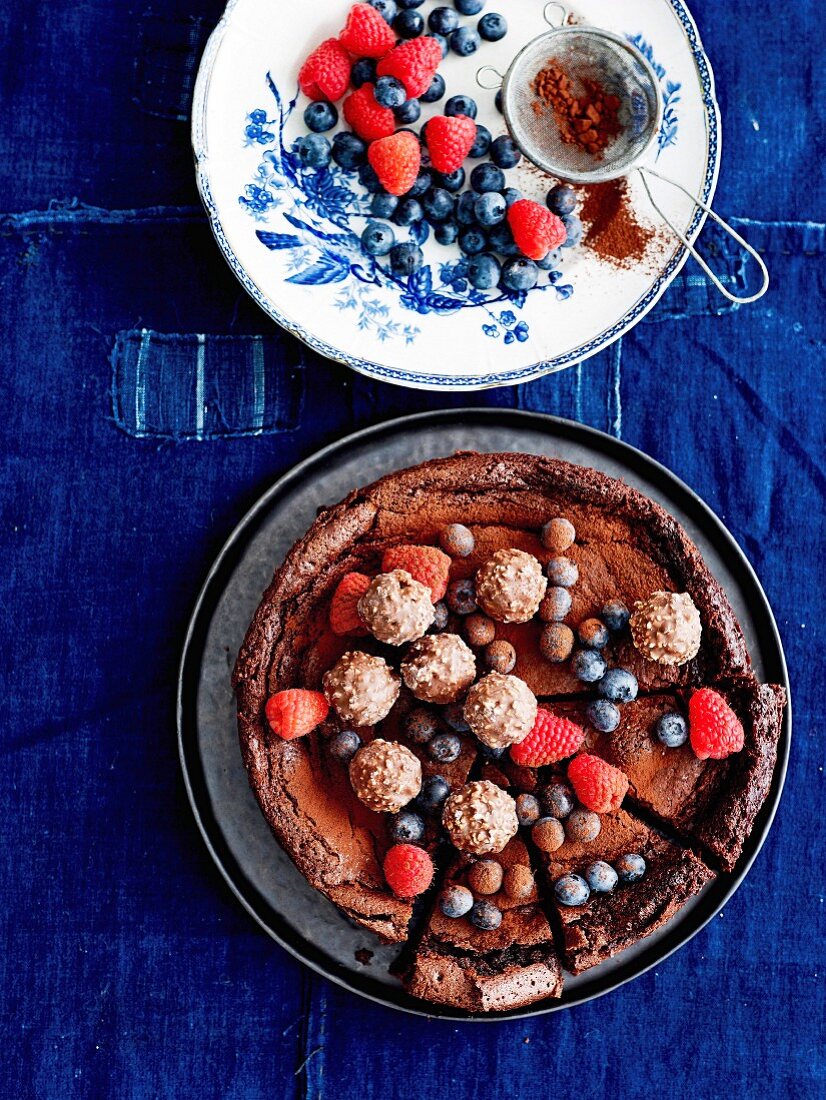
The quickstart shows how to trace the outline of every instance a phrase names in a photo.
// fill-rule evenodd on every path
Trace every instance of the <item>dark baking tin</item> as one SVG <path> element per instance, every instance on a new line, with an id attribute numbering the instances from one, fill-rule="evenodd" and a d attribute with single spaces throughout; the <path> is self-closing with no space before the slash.
<path id="1" fill-rule="evenodd" d="M 290 470 L 263 495 L 233 531 L 208 574 L 188 626 L 179 673 L 177 717 L 180 758 L 184 780 L 195 818 L 213 859 L 236 897 L 267 933 L 294 956 L 337 984 L 388 1007 L 429 1017 L 486 1022 L 548 1014 L 602 996 L 657 965 L 682 946 L 719 913 L 743 881 L 766 838 L 778 806 L 786 774 L 791 742 L 791 704 L 787 668 L 778 629 L 763 589 L 740 547 L 709 507 L 670 471 L 635 448 L 593 428 L 555 417 L 518 411 L 482 408 L 431 412 L 401 418 L 355 433 L 319 451 Z M 404 990 L 378 981 L 367 972 L 352 971 L 304 937 L 271 906 L 246 868 L 240 865 L 224 840 L 207 788 L 196 719 L 196 697 L 207 632 L 220 595 L 260 524 L 280 499 L 356 448 L 377 447 L 397 433 L 454 425 L 540 431 L 553 440 L 583 445 L 645 478 L 671 499 L 694 522 L 747 591 L 752 622 L 762 653 L 765 680 L 784 685 L 789 701 L 785 711 L 772 786 L 733 874 L 720 873 L 689 915 L 689 919 L 656 935 L 635 958 L 604 973 L 601 965 L 586 974 L 558 1000 L 540 1002 L 523 1010 L 475 1015 L 411 998 Z"/>

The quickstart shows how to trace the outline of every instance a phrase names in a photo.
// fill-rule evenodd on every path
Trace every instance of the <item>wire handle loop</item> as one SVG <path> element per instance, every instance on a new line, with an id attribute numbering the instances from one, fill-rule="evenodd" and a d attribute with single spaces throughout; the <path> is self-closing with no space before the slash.
<path id="1" fill-rule="evenodd" d="M 485 65 L 476 71 L 476 81 L 479 86 L 486 90 L 496 90 L 501 88 L 504 82 L 504 75 L 490 65 Z M 490 79 L 491 73 L 494 81 L 493 83 L 485 83 L 485 79 Z"/>
<path id="2" fill-rule="evenodd" d="M 755 302 L 765 294 L 769 286 L 770 277 L 765 262 L 753 247 L 712 209 L 678 182 L 647 167 L 638 167 L 638 171 L 647 195 L 653 207 L 674 235 L 690 253 L 721 294 L 734 304 L 743 305 Z M 720 225 L 722 229 L 756 261 L 762 273 L 762 283 L 760 289 L 753 295 L 746 297 L 740 297 L 730 292 L 723 284 L 696 249 L 665 215 L 652 196 L 646 177 L 648 174 L 675 187 Z"/>

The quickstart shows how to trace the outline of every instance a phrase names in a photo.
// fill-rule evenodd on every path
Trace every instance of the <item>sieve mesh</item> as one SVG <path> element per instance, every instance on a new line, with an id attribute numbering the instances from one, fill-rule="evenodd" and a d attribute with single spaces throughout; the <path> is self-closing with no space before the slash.
<path id="1" fill-rule="evenodd" d="M 513 61 L 503 81 L 503 111 L 511 135 L 526 157 L 547 173 L 575 183 L 593 183 L 625 175 L 643 156 L 655 138 L 659 128 L 662 106 L 658 82 L 648 62 L 635 48 L 611 33 L 593 28 L 562 27 L 543 34 L 526 45 Z M 609 93 L 620 98 L 619 119 L 621 131 L 598 156 L 563 141 L 551 107 L 543 104 L 541 111 L 535 110 L 537 99 L 532 87 L 537 75 L 550 64 L 555 65 L 570 77 L 575 95 L 583 95 L 582 79 L 596 81 Z"/>

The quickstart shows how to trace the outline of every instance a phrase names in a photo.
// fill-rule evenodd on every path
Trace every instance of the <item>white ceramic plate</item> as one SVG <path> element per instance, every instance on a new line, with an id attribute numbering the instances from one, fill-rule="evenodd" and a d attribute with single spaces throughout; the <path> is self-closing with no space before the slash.
<path id="1" fill-rule="evenodd" d="M 408 279 L 392 277 L 385 259 L 377 261 L 363 253 L 359 239 L 369 198 L 352 171 L 302 169 L 291 150 L 292 141 L 303 132 L 304 96 L 296 96 L 299 65 L 316 44 L 341 29 L 349 1 L 288 5 L 285 0 L 231 0 L 205 51 L 196 85 L 193 113 L 193 139 L 199 188 L 218 242 L 237 277 L 264 310 L 317 351 L 372 376 L 408 386 L 430 389 L 471 389 L 522 382 L 576 363 L 602 350 L 634 325 L 655 304 L 688 256 L 681 246 L 665 251 L 656 264 L 617 270 L 583 248 L 567 249 L 561 271 L 524 296 L 474 291 L 457 274 L 458 248 L 425 241 L 425 266 Z M 661 80 L 665 109 L 660 137 L 645 161 L 710 203 L 716 184 L 720 151 L 720 127 L 712 73 L 692 18 L 681 0 L 577 0 L 576 16 L 629 38 L 648 56 Z M 448 96 L 466 91 L 479 103 L 479 118 L 496 136 L 506 131 L 492 92 L 479 89 L 474 74 L 485 63 L 504 71 L 521 45 L 544 31 L 543 0 L 504 0 L 487 5 L 507 16 L 510 33 L 499 43 L 486 43 L 468 60 L 451 55 L 442 64 Z M 693 240 L 704 219 L 675 189 L 652 179 L 655 198 L 670 220 Z M 550 181 L 524 163 L 507 173 L 509 184 L 542 201 Z M 654 223 L 657 215 L 635 185 L 632 197 L 640 219 Z M 442 107 L 425 105 L 422 120 Z"/>

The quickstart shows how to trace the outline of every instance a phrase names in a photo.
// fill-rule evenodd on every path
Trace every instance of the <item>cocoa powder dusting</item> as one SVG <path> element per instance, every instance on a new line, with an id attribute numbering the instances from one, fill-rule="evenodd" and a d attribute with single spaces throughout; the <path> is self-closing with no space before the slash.
<path id="1" fill-rule="evenodd" d="M 617 267 L 629 267 L 642 260 L 649 245 L 655 237 L 655 232 L 637 221 L 630 202 L 627 184 L 623 178 L 590 185 L 583 188 L 584 199 L 580 216 L 586 228 L 584 244 L 603 259 Z"/>
<path id="2" fill-rule="evenodd" d="M 532 105 L 535 115 L 540 116 L 544 106 L 552 109 L 562 141 L 567 144 L 574 144 L 590 153 L 597 159 L 601 159 L 604 150 L 622 129 L 618 115 L 620 99 L 606 91 L 597 81 L 585 78 L 581 80 L 582 92 L 578 97 L 574 91 L 574 81 L 566 72 L 550 60 L 537 75 L 531 86 L 536 98 Z"/>

